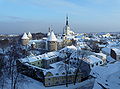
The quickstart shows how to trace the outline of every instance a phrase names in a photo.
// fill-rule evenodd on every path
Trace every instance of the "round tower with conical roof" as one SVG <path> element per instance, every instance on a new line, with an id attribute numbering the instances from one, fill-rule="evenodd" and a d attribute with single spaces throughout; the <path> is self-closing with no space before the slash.
<path id="1" fill-rule="evenodd" d="M 53 31 L 51 31 L 47 41 L 48 48 L 47 46 L 48 50 L 49 51 L 56 51 L 57 49 L 57 39 Z"/>
<path id="2" fill-rule="evenodd" d="M 29 38 L 26 33 L 24 33 L 21 39 L 22 41 L 22 45 L 27 45 L 29 42 Z"/>
<path id="3" fill-rule="evenodd" d="M 32 40 L 32 35 L 29 31 L 28 36 L 29 40 Z"/>

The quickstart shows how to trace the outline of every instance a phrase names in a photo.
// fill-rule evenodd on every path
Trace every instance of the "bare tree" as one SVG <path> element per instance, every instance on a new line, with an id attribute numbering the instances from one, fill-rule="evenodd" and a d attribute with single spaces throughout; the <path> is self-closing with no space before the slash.
<path id="1" fill-rule="evenodd" d="M 81 67 L 83 60 L 84 56 L 85 58 L 86 56 L 87 55 L 85 51 L 83 51 L 77 50 L 77 61 L 76 68 L 77 68 L 75 73 L 75 77 L 74 84 L 75 86 L 77 79 L 78 75 L 81 71 Z"/>
<path id="2" fill-rule="evenodd" d="M 67 60 L 67 59 L 62 62 L 64 63 L 59 63 L 59 66 L 58 64 L 60 72 L 61 70 L 65 70 L 65 74 L 66 82 L 66 87 L 68 87 L 68 74 L 69 68 L 68 64 L 69 60 Z"/>

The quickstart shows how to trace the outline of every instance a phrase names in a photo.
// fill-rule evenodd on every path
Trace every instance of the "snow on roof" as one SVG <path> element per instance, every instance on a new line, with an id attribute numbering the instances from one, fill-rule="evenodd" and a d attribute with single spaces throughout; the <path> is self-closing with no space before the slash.
<path id="1" fill-rule="evenodd" d="M 0 49 L 0 53 L 4 53 L 1 47 Z"/>
<path id="2" fill-rule="evenodd" d="M 88 37 L 86 37 L 83 39 L 90 40 L 90 38 Z"/>
<path id="3" fill-rule="evenodd" d="M 106 47 L 101 50 L 107 53 L 110 54 L 111 48 L 110 47 Z"/>
<path id="4" fill-rule="evenodd" d="M 42 71 L 44 72 L 44 76 L 45 75 L 49 72 L 53 74 L 53 76 L 59 76 L 64 75 L 64 77 L 66 72 L 65 67 L 65 63 L 61 61 L 59 62 L 57 62 L 49 65 L 54 68 Z M 71 67 L 69 69 L 69 73 L 70 71 L 72 75 L 75 70 L 75 68 Z M 66 64 L 66 66 L 67 66 L 67 65 Z M 64 73 L 64 74 L 63 75 L 63 73 Z"/>
<path id="5" fill-rule="evenodd" d="M 29 63 L 33 62 L 44 59 L 44 60 L 48 60 L 53 58 L 58 57 L 59 53 L 55 51 L 53 52 L 49 52 L 41 55 L 29 57 L 23 59 L 19 59 L 23 62 L 31 62 Z"/>
<path id="6" fill-rule="evenodd" d="M 34 44 L 35 44 L 35 42 L 31 43 Z"/>
<path id="7" fill-rule="evenodd" d="M 29 57 L 21 59 L 18 59 L 22 62 L 25 63 L 27 62 L 31 62 L 38 61 L 38 58 L 35 56 L 31 57 Z"/>
<path id="8" fill-rule="evenodd" d="M 106 47 L 106 45 L 102 45 L 98 44 L 98 46 L 104 48 L 102 47 Z"/>
<path id="9" fill-rule="evenodd" d="M 93 55 L 89 55 L 91 56 L 87 56 L 89 57 L 85 59 L 86 62 L 92 64 L 102 61 L 101 59 Z"/>
<path id="10" fill-rule="evenodd" d="M 120 62 L 116 62 L 113 64 L 108 64 L 105 66 L 97 66 L 92 69 L 91 74 L 92 76 L 96 77 L 96 81 L 101 84 L 105 87 L 107 88 L 105 89 L 119 89 L 120 87 L 120 83 L 119 85 L 120 80 L 119 76 L 120 78 L 119 73 L 120 75 Z"/>
<path id="11" fill-rule="evenodd" d="M 82 48 L 84 48 L 88 46 L 85 42 L 77 42 L 77 45 L 81 47 Z"/>
<path id="12" fill-rule="evenodd" d="M 60 52 L 59 55 L 60 58 L 66 58 L 67 56 L 67 54 L 62 52 Z"/>
<path id="13" fill-rule="evenodd" d="M 47 36 L 50 36 L 50 32 L 48 32 Z"/>
<path id="14" fill-rule="evenodd" d="M 44 40 L 47 40 L 47 38 L 45 37 L 41 38 Z"/>
<path id="15" fill-rule="evenodd" d="M 21 39 L 29 39 L 26 33 L 24 33 Z"/>
<path id="16" fill-rule="evenodd" d="M 111 37 L 111 34 L 109 33 L 102 35 L 104 37 Z"/>
<path id="17" fill-rule="evenodd" d="M 72 35 L 68 35 L 67 34 L 66 39 L 70 40 L 75 38 L 76 37 Z"/>
<path id="18" fill-rule="evenodd" d="M 77 48 L 73 45 L 69 46 L 67 46 L 67 48 L 77 50 Z"/>
<path id="19" fill-rule="evenodd" d="M 72 53 L 78 49 L 73 45 L 69 46 L 67 46 L 60 50 L 60 53 L 62 51 L 70 53 Z"/>
<path id="20" fill-rule="evenodd" d="M 28 36 L 28 37 L 32 37 L 32 35 L 29 31 Z"/>
<path id="21" fill-rule="evenodd" d="M 63 42 L 63 39 L 59 38 L 57 38 L 57 42 Z"/>
<path id="22" fill-rule="evenodd" d="M 120 55 L 120 49 L 116 48 L 112 48 L 112 50 L 114 50 L 116 54 Z"/>
<path id="23" fill-rule="evenodd" d="M 57 41 L 57 39 L 53 31 L 52 30 L 48 38 L 48 41 Z"/>
<path id="24" fill-rule="evenodd" d="M 107 56 L 106 60 L 107 58 L 107 62 L 111 63 L 117 61 L 110 56 Z"/>
<path id="25" fill-rule="evenodd" d="M 114 47 L 118 45 L 118 44 L 119 43 L 115 42 L 108 41 L 108 43 L 107 47 Z"/>
<path id="26" fill-rule="evenodd" d="M 100 41 L 100 38 L 96 37 L 97 38 L 91 38 L 91 40 L 96 41 Z"/>
<path id="27" fill-rule="evenodd" d="M 42 40 L 30 40 L 29 43 L 30 44 L 34 43 L 32 42 L 37 43 L 44 41 Z"/>
<path id="28" fill-rule="evenodd" d="M 93 53 L 96 55 L 102 56 L 102 57 L 106 58 L 106 55 L 103 53 Z"/>

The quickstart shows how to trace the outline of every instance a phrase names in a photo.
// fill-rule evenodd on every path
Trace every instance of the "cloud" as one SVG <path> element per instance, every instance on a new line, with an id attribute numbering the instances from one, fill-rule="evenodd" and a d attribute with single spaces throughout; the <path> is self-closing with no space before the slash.
<path id="1" fill-rule="evenodd" d="M 4 16 L 7 18 L 14 20 L 25 20 L 23 18 L 15 16 Z"/>
<path id="2" fill-rule="evenodd" d="M 28 19 L 18 16 L 6 15 L 2 16 L 4 15 L 0 15 L 1 20 L 0 20 L 1 22 L 3 18 L 4 21 L 29 21 L 31 19 Z"/>

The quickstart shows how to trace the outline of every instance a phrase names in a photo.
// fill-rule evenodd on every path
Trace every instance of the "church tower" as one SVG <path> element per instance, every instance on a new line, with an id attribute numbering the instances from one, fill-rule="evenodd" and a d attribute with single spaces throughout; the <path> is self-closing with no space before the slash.
<path id="1" fill-rule="evenodd" d="M 66 21 L 65 32 L 64 33 L 65 35 L 69 35 L 70 28 L 69 25 L 68 16 L 66 16 Z"/>
<path id="2" fill-rule="evenodd" d="M 56 51 L 57 49 L 57 39 L 53 31 L 51 31 L 47 41 L 48 49 L 48 51 Z"/>
<path id="3" fill-rule="evenodd" d="M 66 16 L 66 24 L 64 30 L 64 35 L 70 35 L 74 34 L 73 30 L 72 32 L 69 25 L 68 16 Z"/>
<path id="4" fill-rule="evenodd" d="M 29 39 L 26 33 L 24 33 L 21 39 L 22 43 L 22 45 L 27 45 L 29 43 Z"/>

